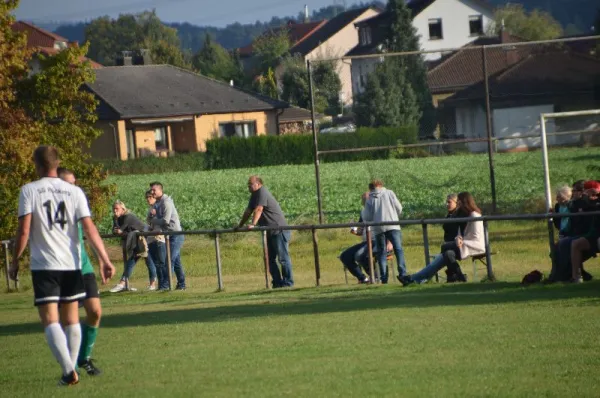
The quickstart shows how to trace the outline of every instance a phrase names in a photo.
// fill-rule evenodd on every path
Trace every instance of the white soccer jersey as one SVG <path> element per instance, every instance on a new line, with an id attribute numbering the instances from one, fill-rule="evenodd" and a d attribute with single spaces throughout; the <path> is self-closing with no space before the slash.
<path id="1" fill-rule="evenodd" d="M 32 214 L 30 233 L 31 270 L 48 270 L 65 271 L 81 269 L 81 257 L 77 223 L 81 218 L 90 217 L 90 212 L 86 197 L 81 189 L 58 178 L 46 177 L 21 187 L 18 212 L 19 217 Z"/>

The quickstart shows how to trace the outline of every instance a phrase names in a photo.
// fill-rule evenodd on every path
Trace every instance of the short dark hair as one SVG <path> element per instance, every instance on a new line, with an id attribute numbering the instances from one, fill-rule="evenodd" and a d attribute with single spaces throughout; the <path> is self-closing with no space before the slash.
<path id="1" fill-rule="evenodd" d="M 150 183 L 150 188 L 152 188 L 154 186 L 158 186 L 162 189 L 161 190 L 163 189 L 163 184 L 157 181 L 153 182 Z"/>
<path id="2" fill-rule="evenodd" d="M 152 190 L 150 189 L 151 190 L 147 190 L 145 193 L 145 198 L 152 197 L 153 197 Z"/>
<path id="3" fill-rule="evenodd" d="M 60 160 L 58 151 L 55 147 L 51 146 L 40 146 L 35 149 L 33 156 L 33 160 L 36 165 L 37 166 L 44 169 L 46 171 L 57 169 L 60 163 Z"/>
<path id="4" fill-rule="evenodd" d="M 587 180 L 579 180 L 575 182 L 574 181 L 572 188 L 573 190 L 582 191 L 584 190 L 584 185 L 586 181 Z"/>
<path id="5" fill-rule="evenodd" d="M 57 172 L 58 176 L 61 178 L 63 178 L 68 175 L 74 175 L 74 172 L 71 170 L 67 168 L 63 167 L 58 167 Z"/>

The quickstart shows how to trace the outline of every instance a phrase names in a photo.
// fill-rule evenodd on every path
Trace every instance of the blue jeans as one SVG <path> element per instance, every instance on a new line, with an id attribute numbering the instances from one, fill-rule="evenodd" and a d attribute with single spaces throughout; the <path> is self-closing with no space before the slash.
<path id="1" fill-rule="evenodd" d="M 267 242 L 269 269 L 272 279 L 272 284 L 273 288 L 286 287 L 290 287 L 294 285 L 291 259 L 289 253 L 289 242 L 291 238 L 291 231 L 277 231 L 277 232 L 267 234 Z M 277 262 L 277 258 L 281 264 L 281 273 Z"/>
<path id="2" fill-rule="evenodd" d="M 442 253 L 436 256 L 432 262 L 421 270 L 410 277 L 414 282 L 423 283 L 431 278 L 439 271 L 446 266 L 453 271 L 461 271 L 456 258 L 460 258 L 460 253 L 457 246 L 454 242 L 447 242 L 442 245 Z"/>
<path id="3" fill-rule="evenodd" d="M 149 244 L 149 252 L 151 258 L 154 263 L 156 268 L 156 272 L 158 279 L 158 289 L 168 289 L 169 285 L 168 272 L 166 264 L 166 246 L 164 242 L 154 241 Z"/>
<path id="4" fill-rule="evenodd" d="M 181 249 L 185 239 L 183 235 L 176 235 L 170 237 L 170 247 L 172 266 L 176 275 L 177 281 L 177 288 L 186 288 L 185 275 L 181 261 Z"/>
<path id="5" fill-rule="evenodd" d="M 136 263 L 140 257 L 132 256 L 127 261 L 124 267 L 124 271 L 121 280 L 123 281 L 130 278 Z M 145 258 L 145 262 L 147 266 L 148 270 L 150 283 L 156 280 L 157 276 L 157 272 L 155 264 L 150 254 Z"/>
<path id="6" fill-rule="evenodd" d="M 386 240 L 390 241 L 393 247 L 398 266 L 398 276 L 401 277 L 407 275 L 405 260 L 402 245 L 402 234 L 400 230 L 390 230 L 379 234 L 375 237 L 377 249 L 377 254 L 380 273 L 381 283 L 385 284 L 388 282 L 387 259 Z"/>
<path id="7" fill-rule="evenodd" d="M 357 278 L 360 282 L 364 281 L 367 277 L 362 271 L 360 265 L 364 266 L 364 262 L 358 263 L 357 258 L 362 259 L 361 251 L 363 254 L 368 250 L 364 250 L 368 247 L 365 241 L 348 248 L 341 253 L 339 258 L 344 265 L 353 276 Z M 367 274 L 369 272 L 366 267 Z"/>

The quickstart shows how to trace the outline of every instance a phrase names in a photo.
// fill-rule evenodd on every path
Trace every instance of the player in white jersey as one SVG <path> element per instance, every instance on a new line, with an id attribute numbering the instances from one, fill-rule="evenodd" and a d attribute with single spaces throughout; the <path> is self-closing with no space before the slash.
<path id="1" fill-rule="evenodd" d="M 34 152 L 33 159 L 39 179 L 22 187 L 19 199 L 19 222 L 13 259 L 9 274 L 12 279 L 16 279 L 19 268 L 19 261 L 29 241 L 30 247 L 31 269 L 35 301 L 50 349 L 61 366 L 63 375 L 58 385 L 70 385 L 78 383 L 79 377 L 75 369 L 81 341 L 81 330 L 79 322 L 78 301 L 86 297 L 81 272 L 81 251 L 78 233 L 78 222 L 82 223 L 83 230 L 89 241 L 104 264 L 100 271 L 103 282 L 114 274 L 114 268 L 109 259 L 97 229 L 91 219 L 87 199 L 81 189 L 58 178 L 57 171 L 60 162 L 56 147 L 40 146 Z"/>

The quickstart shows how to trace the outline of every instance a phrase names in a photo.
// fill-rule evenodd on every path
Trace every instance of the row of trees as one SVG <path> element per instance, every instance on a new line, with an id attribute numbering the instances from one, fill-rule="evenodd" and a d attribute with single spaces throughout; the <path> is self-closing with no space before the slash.
<path id="1" fill-rule="evenodd" d="M 18 5 L 18 0 L 0 0 L 0 98 L 0 226 L 0 238 L 13 237 L 16 230 L 19 187 L 37 178 L 31 159 L 34 148 L 41 144 L 54 145 L 60 148 L 63 166 L 77 170 L 79 183 L 86 190 L 94 215 L 100 217 L 104 214 L 105 204 L 114 191 L 112 186 L 103 184 L 105 175 L 100 167 L 87 163 L 88 156 L 81 149 L 88 148 L 100 132 L 93 127 L 96 120 L 96 102 L 93 95 L 80 89 L 83 84 L 94 80 L 94 74 L 89 64 L 79 61 L 89 49 L 85 46 L 68 48 L 51 57 L 40 56 L 41 72 L 29 77 L 29 62 L 31 54 L 26 45 L 27 41 L 25 36 L 12 30 L 11 26 L 14 21 L 12 13 Z"/>

